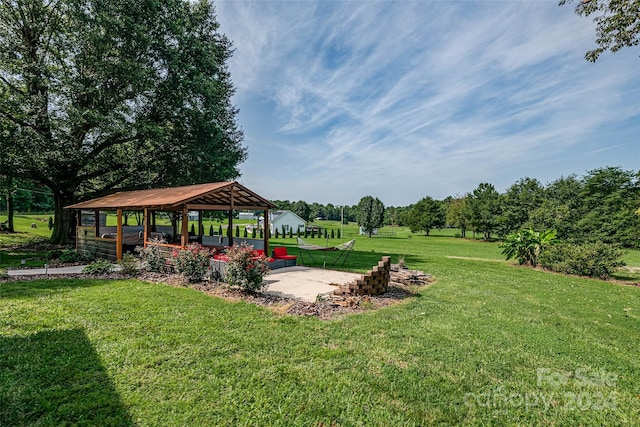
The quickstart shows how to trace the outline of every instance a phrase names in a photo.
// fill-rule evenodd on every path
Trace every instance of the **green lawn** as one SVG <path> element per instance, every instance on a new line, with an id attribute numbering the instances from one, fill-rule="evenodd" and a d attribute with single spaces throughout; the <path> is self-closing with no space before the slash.
<path id="1" fill-rule="evenodd" d="M 245 302 L 229 302 L 189 289 L 129 280 L 52 280 L 0 283 L 0 403 L 0 425 L 58 425 L 62 424 L 121 425 L 422 425 L 441 424 L 636 425 L 640 424 L 640 363 L 637 338 L 640 327 L 640 288 L 535 271 L 505 263 L 496 244 L 436 236 L 429 237 L 393 238 L 358 238 L 349 266 L 362 272 L 383 255 L 404 256 L 409 266 L 434 274 L 438 280 L 407 303 L 331 321 L 280 315 Z M 288 238 L 274 244 L 293 244 Z"/>

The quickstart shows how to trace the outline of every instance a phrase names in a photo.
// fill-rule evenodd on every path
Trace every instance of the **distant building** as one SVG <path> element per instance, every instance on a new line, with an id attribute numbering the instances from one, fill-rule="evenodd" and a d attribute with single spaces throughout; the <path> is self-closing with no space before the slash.
<path id="1" fill-rule="evenodd" d="M 238 215 L 238 219 L 241 220 L 255 220 L 256 218 L 255 214 L 252 212 L 240 212 Z"/>
<path id="2" fill-rule="evenodd" d="M 305 228 L 306 222 L 296 214 L 289 210 L 280 210 L 282 211 L 269 212 L 269 227 L 272 234 L 275 234 L 276 228 L 279 232 L 283 232 L 283 226 L 285 232 L 289 233 L 289 229 L 294 235 L 299 229 L 302 233 Z"/>

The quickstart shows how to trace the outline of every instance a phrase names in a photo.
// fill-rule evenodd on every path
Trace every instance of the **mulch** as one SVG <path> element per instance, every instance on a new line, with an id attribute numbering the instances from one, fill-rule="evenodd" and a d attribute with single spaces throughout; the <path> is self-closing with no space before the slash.
<path id="1" fill-rule="evenodd" d="M 330 295 L 315 302 L 306 302 L 288 298 L 261 293 L 249 293 L 237 288 L 231 287 L 223 282 L 207 281 L 187 283 L 181 275 L 146 272 L 142 272 L 136 276 L 127 276 L 119 272 L 113 272 L 100 275 L 70 274 L 62 274 L 45 276 L 39 275 L 12 276 L 8 278 L 0 279 L 0 283 L 5 282 L 56 279 L 74 279 L 79 278 L 116 280 L 133 278 L 151 283 L 162 283 L 178 287 L 186 287 L 198 290 L 208 295 L 222 298 L 229 301 L 243 301 L 268 308 L 280 314 L 317 317 L 324 320 L 336 319 L 348 314 L 369 311 L 393 305 L 409 299 L 417 294 L 418 287 L 407 286 L 396 283 L 389 286 L 388 290 L 385 294 L 374 296 L 349 296 L 345 297 Z"/>

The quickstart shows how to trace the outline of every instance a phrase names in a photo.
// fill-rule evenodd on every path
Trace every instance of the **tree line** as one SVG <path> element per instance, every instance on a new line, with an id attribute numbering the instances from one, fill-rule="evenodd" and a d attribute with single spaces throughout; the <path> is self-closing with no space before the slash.
<path id="1" fill-rule="evenodd" d="M 471 233 L 484 239 L 501 238 L 526 227 L 541 231 L 549 229 L 555 230 L 559 239 L 576 242 L 597 241 L 631 247 L 640 247 L 640 171 L 624 170 L 619 167 L 605 167 L 589 171 L 583 176 L 572 175 L 561 177 L 546 185 L 534 178 L 526 177 L 518 180 L 501 194 L 491 183 L 481 183 L 472 191 L 463 195 L 450 196 L 440 201 L 428 196 L 409 206 L 397 207 L 383 207 L 384 214 L 376 226 L 387 225 L 407 226 L 414 232 L 424 232 L 427 236 L 433 228 L 451 227 L 460 229 L 461 238 Z M 276 208 L 291 210 L 307 221 L 317 218 L 340 221 L 342 207 L 330 204 L 309 203 L 302 201 L 275 200 Z M 362 209 L 360 205 L 344 206 L 344 221 L 359 222 L 359 214 Z"/>

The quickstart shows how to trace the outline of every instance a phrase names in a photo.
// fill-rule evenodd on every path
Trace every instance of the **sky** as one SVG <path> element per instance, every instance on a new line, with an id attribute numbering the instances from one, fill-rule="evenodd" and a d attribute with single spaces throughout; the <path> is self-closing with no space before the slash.
<path id="1" fill-rule="evenodd" d="M 576 16 L 572 5 L 559 7 L 556 1 L 254 1 L 225 0 L 215 2 L 220 29 L 233 43 L 235 52 L 228 65 L 236 91 L 232 101 L 239 109 L 238 122 L 244 132 L 248 158 L 240 167 L 242 184 L 268 199 L 355 205 L 366 194 L 378 198 L 387 206 L 408 206 L 427 196 L 440 199 L 473 191 L 482 181 L 492 183 L 501 193 L 522 177 L 537 178 L 543 185 L 568 174 L 583 175 L 592 169 L 617 165 L 626 170 L 640 170 L 640 47 L 604 53 L 596 63 L 586 62 L 584 52 L 595 47 L 595 25 L 590 17 Z"/>

